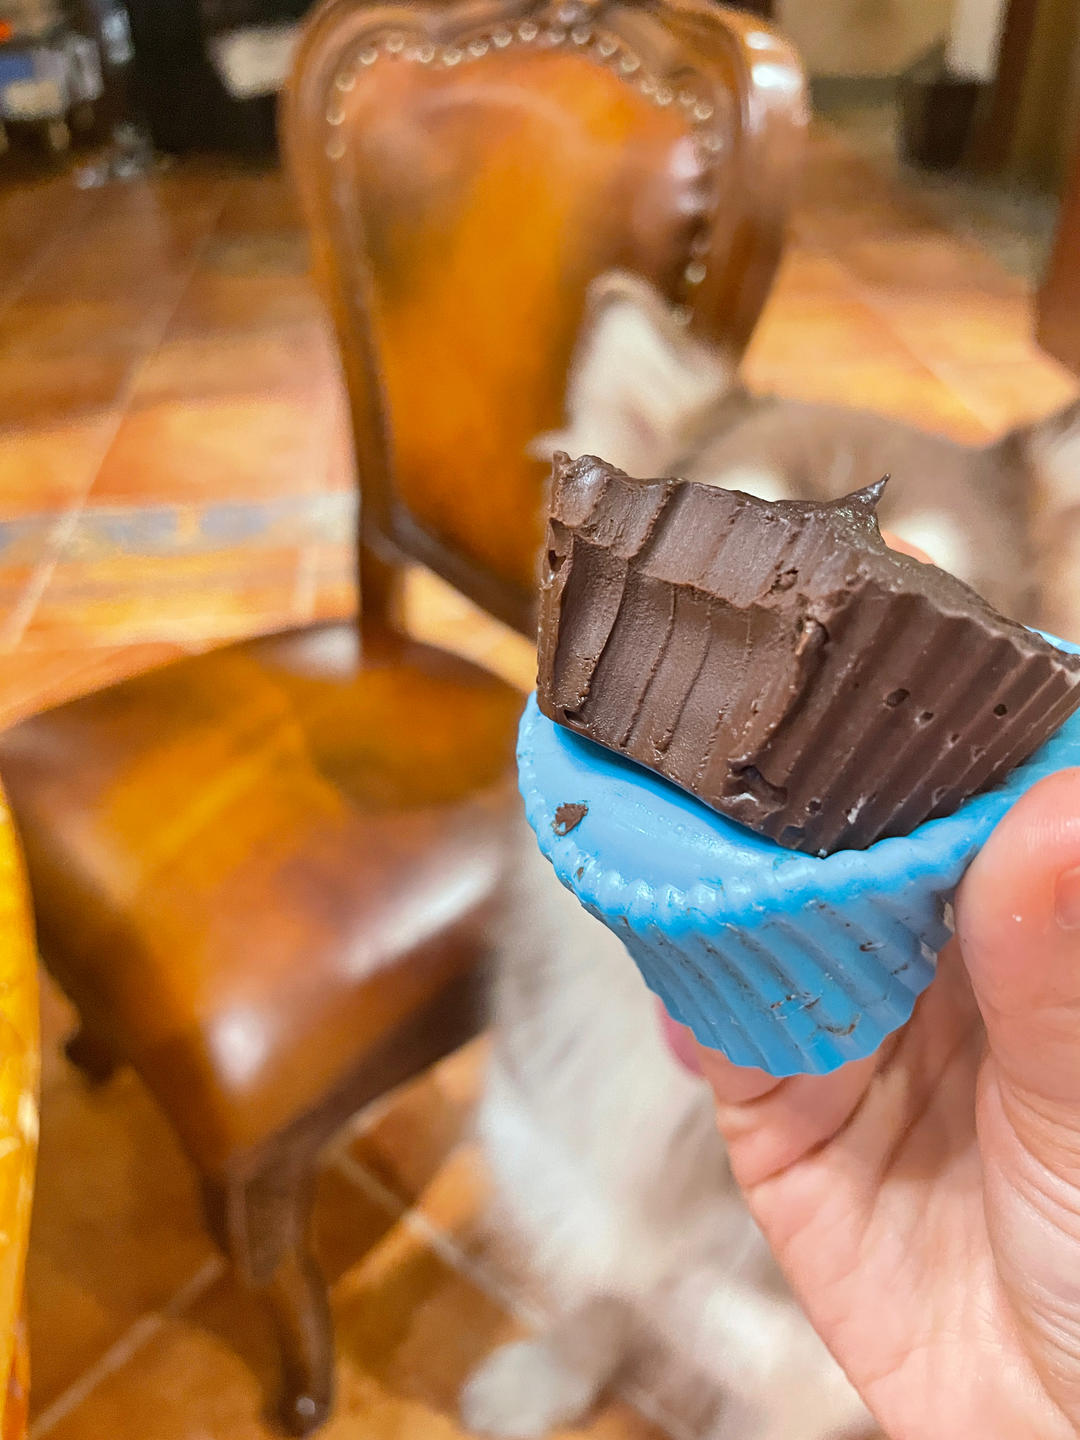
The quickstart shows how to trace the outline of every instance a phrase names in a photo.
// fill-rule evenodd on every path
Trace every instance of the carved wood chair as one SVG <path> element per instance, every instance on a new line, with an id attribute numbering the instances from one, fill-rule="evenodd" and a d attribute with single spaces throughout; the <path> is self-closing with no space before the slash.
<path id="1" fill-rule="evenodd" d="M 526 455 L 529 439 L 559 424 L 566 372 L 589 281 L 615 267 L 644 274 L 683 309 L 688 326 L 740 352 L 771 284 L 804 114 L 800 72 L 789 50 L 759 21 L 701 0 L 630 4 L 440 3 L 424 6 L 329 0 L 308 23 L 283 111 L 288 154 L 311 228 L 316 276 L 335 320 L 347 377 L 362 493 L 359 624 L 318 625 L 178 662 L 27 721 L 3 738 L 0 761 L 24 836 L 45 959 L 83 1018 L 69 1053 L 92 1075 L 132 1063 L 171 1119 L 202 1178 L 210 1227 L 277 1320 L 284 1368 L 283 1423 L 300 1433 L 320 1422 L 331 1403 L 333 1349 L 327 1295 L 305 1241 L 317 1148 L 356 1108 L 456 1047 L 481 1023 L 476 1001 L 486 911 L 498 885 L 502 827 L 513 812 L 512 753 L 520 696 L 487 672 L 407 638 L 399 603 L 403 566 L 420 561 L 498 618 L 531 634 L 545 467 Z"/>

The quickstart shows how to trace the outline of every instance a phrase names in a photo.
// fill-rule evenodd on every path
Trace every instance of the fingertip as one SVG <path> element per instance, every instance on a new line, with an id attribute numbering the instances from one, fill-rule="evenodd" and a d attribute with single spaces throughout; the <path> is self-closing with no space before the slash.
<path id="1" fill-rule="evenodd" d="M 1007 911 L 1010 918 L 1017 912 L 1017 901 L 1046 900 L 1059 871 L 1080 865 L 1080 768 L 1069 768 L 1042 779 L 1019 799 L 991 835 L 969 868 L 957 895 L 957 921 L 961 934 L 995 928 Z"/>
<path id="2" fill-rule="evenodd" d="M 1059 879 L 1080 866 L 1080 768 L 1060 771 L 1038 782 L 1012 808 L 973 861 L 961 885 L 956 902 L 957 931 L 964 957 L 981 1002 L 1004 1008 L 1030 1003 L 1051 978 L 1045 963 L 1071 941 L 1059 921 L 1057 905 Z"/>

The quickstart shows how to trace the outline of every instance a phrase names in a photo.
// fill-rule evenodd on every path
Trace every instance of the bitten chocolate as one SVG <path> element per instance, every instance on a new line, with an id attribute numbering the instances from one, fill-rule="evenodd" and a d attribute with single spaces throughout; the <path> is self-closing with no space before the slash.
<path id="1" fill-rule="evenodd" d="M 996 783 L 1041 745 L 1080 704 L 1080 662 L 999 613 L 955 577 L 888 548 L 874 516 L 884 481 L 832 503 L 768 502 L 737 491 L 672 479 L 636 480 L 595 457 L 555 459 L 540 613 L 538 703 L 549 718 L 656 771 L 717 810 L 790 848 L 824 856 L 842 848 L 861 849 L 954 810 L 965 798 Z"/>

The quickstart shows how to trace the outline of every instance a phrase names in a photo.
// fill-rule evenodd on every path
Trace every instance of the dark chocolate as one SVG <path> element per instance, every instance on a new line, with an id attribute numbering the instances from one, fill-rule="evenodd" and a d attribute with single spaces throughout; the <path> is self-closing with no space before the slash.
<path id="1" fill-rule="evenodd" d="M 887 548 L 874 515 L 884 481 L 833 503 L 769 502 L 735 491 L 675 479 L 637 480 L 591 456 L 572 461 L 556 456 L 541 601 L 538 703 L 548 717 L 660 773 L 717 810 L 794 849 L 821 855 L 909 832 L 926 819 L 951 813 L 963 799 L 998 782 L 1043 743 L 1080 704 L 1080 657 L 1069 655 L 998 613 L 956 577 Z"/>
<path id="2" fill-rule="evenodd" d="M 557 835 L 564 836 L 578 826 L 588 813 L 588 805 L 583 803 L 565 803 L 558 806 L 552 824 L 552 828 Z"/>

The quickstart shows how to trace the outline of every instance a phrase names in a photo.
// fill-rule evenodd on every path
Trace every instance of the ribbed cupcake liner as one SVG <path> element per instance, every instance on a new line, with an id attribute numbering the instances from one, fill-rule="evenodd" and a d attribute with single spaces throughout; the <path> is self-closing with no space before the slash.
<path id="1" fill-rule="evenodd" d="M 904 1023 L 934 974 L 936 955 L 951 933 L 951 899 L 967 866 L 1013 803 L 1041 777 L 1080 762 L 1080 716 L 1074 716 L 1032 757 L 995 789 L 971 798 L 949 816 L 926 822 L 907 836 L 884 839 L 862 851 L 846 850 L 822 859 L 789 850 L 719 815 L 660 777 L 550 722 L 530 699 L 522 720 L 518 748 L 519 778 L 527 818 L 560 879 L 590 912 L 620 936 L 647 984 L 702 1043 L 722 1052 L 739 1065 L 756 1066 L 776 1076 L 826 1072 L 874 1052 L 886 1036 Z"/>

